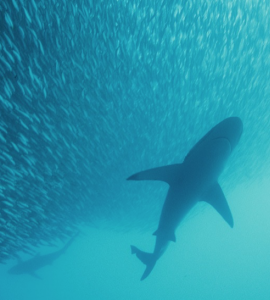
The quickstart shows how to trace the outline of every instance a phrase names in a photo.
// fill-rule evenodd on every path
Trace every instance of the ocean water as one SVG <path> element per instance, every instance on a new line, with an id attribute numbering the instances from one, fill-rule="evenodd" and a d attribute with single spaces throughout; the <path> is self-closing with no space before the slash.
<path id="1" fill-rule="evenodd" d="M 0 300 L 30 300 L 119 299 L 222 300 L 270 300 L 270 219 L 270 53 L 269 24 L 270 2 L 262 0 L 213 1 L 101 0 L 60 1 L 54 0 L 1 0 L 0 8 Z M 145 266 L 130 252 L 130 244 L 146 251 L 153 252 L 155 237 L 151 235 L 157 228 L 159 218 L 168 187 L 162 182 L 143 181 L 137 182 L 125 181 L 131 175 L 145 169 L 182 162 L 189 150 L 205 133 L 222 120 L 231 116 L 239 116 L 243 123 L 243 135 L 228 161 L 219 180 L 234 217 L 234 229 L 230 228 L 210 205 L 199 202 L 183 220 L 176 232 L 176 243 L 171 243 L 147 279 L 140 281 Z M 58 252 L 60 256 L 33 274 L 12 274 L 8 272 L 20 260 L 25 261 Z M 61 250 L 79 230 L 78 234 L 65 252 Z"/>

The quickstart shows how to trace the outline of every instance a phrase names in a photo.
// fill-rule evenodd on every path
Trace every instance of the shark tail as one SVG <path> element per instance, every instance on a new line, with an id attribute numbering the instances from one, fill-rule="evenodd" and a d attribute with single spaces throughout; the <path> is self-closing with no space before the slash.
<path id="1" fill-rule="evenodd" d="M 135 246 L 131 246 L 131 253 L 136 255 L 141 261 L 143 263 L 146 265 L 146 268 L 141 278 L 141 280 L 144 280 L 150 274 L 154 267 L 156 263 L 156 259 L 154 255 L 155 254 L 144 252 L 140 250 L 136 247 Z"/>

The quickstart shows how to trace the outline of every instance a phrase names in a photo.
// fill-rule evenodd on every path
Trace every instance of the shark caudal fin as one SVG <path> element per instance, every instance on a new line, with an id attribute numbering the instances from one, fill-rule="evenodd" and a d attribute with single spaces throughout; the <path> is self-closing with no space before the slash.
<path id="1" fill-rule="evenodd" d="M 131 246 L 131 253 L 136 255 L 141 261 L 143 263 L 146 265 L 146 268 L 141 278 L 141 280 L 144 280 L 151 272 L 155 265 L 156 261 L 156 259 L 152 253 L 150 253 L 144 252 L 140 250 L 136 247 L 135 246 Z"/>

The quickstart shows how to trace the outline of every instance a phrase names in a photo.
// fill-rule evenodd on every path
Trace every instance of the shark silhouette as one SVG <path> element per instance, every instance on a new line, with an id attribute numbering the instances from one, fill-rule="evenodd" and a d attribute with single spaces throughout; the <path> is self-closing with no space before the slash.
<path id="1" fill-rule="evenodd" d="M 131 246 L 131 251 L 147 266 L 141 278 L 141 280 L 145 279 L 150 273 L 154 267 L 157 261 L 165 251 L 170 241 L 176 241 L 175 232 L 176 229 L 185 216 L 198 201 L 204 201 L 212 205 L 230 226 L 233 227 L 233 218 L 225 197 L 219 184 L 218 179 L 224 168 L 226 162 L 232 151 L 239 142 L 243 129 L 242 121 L 237 117 L 231 117 L 224 120 L 211 129 L 202 139 L 197 142 L 193 148 L 189 151 L 182 164 L 175 164 L 151 169 L 137 173 L 126 179 L 129 180 L 158 180 L 163 181 L 169 184 L 169 188 L 167 196 L 163 206 L 159 222 L 158 229 L 152 234 L 156 236 L 155 247 L 153 253 L 147 253 L 140 250 L 136 246 Z"/>
<path id="2" fill-rule="evenodd" d="M 14 274 L 18 275 L 27 273 L 31 275 L 36 278 L 41 279 L 36 272 L 39 269 L 47 265 L 49 265 L 53 263 L 53 261 L 60 257 L 68 248 L 73 242 L 76 237 L 77 237 L 79 233 L 76 234 L 76 235 L 72 237 L 66 245 L 61 249 L 55 252 L 46 255 L 42 255 L 38 254 L 34 257 L 26 261 L 21 261 L 19 260 L 18 264 L 11 268 L 8 272 L 10 274 Z"/>

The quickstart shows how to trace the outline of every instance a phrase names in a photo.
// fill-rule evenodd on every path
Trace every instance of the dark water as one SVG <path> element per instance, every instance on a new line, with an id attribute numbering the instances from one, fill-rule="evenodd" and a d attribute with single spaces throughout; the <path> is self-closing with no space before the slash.
<path id="1" fill-rule="evenodd" d="M 269 169 L 270 165 L 270 45 L 269 2 L 261 0 L 217 1 L 84 1 L 67 1 L 3 0 L 0 4 L 0 263 L 0 300 L 45 299 L 219 299 L 270 299 L 269 233 L 270 229 Z M 130 254 L 130 243 L 152 252 L 155 240 L 152 233 L 156 228 L 167 188 L 163 183 L 153 182 L 130 183 L 125 180 L 131 174 L 144 169 L 181 162 L 191 147 L 218 122 L 229 116 L 240 116 L 244 125 L 244 133 L 219 180 L 234 216 L 235 226 L 232 230 L 211 207 L 199 203 L 186 218 L 177 232 L 177 243 L 172 243 L 151 274 L 144 282 L 138 281 L 145 267 Z M 29 259 L 38 252 L 46 254 L 60 249 L 79 228 L 81 233 L 63 255 L 52 264 L 37 271 L 42 281 L 27 274 L 15 276 L 7 273 L 8 269 L 16 264 L 15 258 Z"/>

